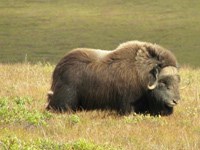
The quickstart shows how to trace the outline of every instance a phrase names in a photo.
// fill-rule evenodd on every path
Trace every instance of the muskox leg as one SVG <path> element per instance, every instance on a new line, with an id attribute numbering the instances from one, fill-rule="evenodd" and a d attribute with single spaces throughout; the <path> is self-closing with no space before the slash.
<path id="1" fill-rule="evenodd" d="M 132 107 L 131 103 L 125 102 L 127 101 L 124 101 L 120 102 L 119 110 L 118 111 L 120 115 L 128 115 L 133 111 L 133 107 Z"/>
<path id="2" fill-rule="evenodd" d="M 52 95 L 49 95 L 48 98 L 49 103 L 47 107 L 47 110 L 53 109 L 53 110 L 61 112 L 68 111 L 76 111 L 76 110 L 78 107 L 78 100 L 76 90 L 71 86 L 64 84 L 62 84 L 55 88 L 53 92 L 52 90 Z"/>

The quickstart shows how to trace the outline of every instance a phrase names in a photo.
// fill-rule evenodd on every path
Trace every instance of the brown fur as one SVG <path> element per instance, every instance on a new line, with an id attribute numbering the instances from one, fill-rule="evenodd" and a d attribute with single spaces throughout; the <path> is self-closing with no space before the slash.
<path id="1" fill-rule="evenodd" d="M 166 66 L 172 66 L 177 67 L 177 63 L 173 54 L 169 51 L 155 44 L 145 42 L 131 41 L 122 44 L 113 51 L 103 51 L 85 48 L 81 48 L 75 49 L 62 58 L 56 67 L 53 73 L 51 90 L 52 92 L 49 96 L 48 100 L 49 104 L 47 108 L 61 111 L 72 110 L 76 110 L 81 108 L 89 110 L 92 109 L 113 109 L 122 114 L 126 114 L 137 110 L 137 105 L 135 104 L 139 101 L 144 101 L 144 98 L 148 90 L 147 86 L 151 77 L 151 72 L 155 67 L 159 69 L 159 71 Z M 144 105 L 144 107 L 150 107 Z"/>

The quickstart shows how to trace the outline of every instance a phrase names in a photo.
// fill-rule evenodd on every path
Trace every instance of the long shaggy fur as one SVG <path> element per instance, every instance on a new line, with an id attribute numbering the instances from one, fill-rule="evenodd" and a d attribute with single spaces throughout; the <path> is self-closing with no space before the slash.
<path id="1" fill-rule="evenodd" d="M 61 59 L 57 65 L 53 73 L 51 91 L 48 95 L 48 104 L 47 109 L 53 109 L 57 111 L 61 111 L 83 109 L 87 110 L 98 109 L 108 109 L 115 110 L 121 114 L 128 114 L 132 111 L 139 113 L 150 113 L 154 114 L 153 110 L 150 109 L 151 105 L 150 106 L 151 101 L 149 99 L 147 86 L 149 82 L 150 74 L 151 70 L 156 67 L 160 70 L 165 67 L 170 66 L 177 67 L 177 63 L 173 54 L 169 51 L 163 48 L 158 45 L 145 42 L 131 41 L 119 45 L 116 49 L 111 51 L 82 48 L 74 49 Z"/>

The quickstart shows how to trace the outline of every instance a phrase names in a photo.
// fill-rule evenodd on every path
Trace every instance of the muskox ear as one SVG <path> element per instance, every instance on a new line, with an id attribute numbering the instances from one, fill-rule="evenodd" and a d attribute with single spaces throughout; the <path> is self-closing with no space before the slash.
<path id="1" fill-rule="evenodd" d="M 155 89 L 156 85 L 157 87 L 158 81 L 159 70 L 158 66 L 156 66 L 150 71 L 149 78 L 148 89 L 151 90 Z"/>

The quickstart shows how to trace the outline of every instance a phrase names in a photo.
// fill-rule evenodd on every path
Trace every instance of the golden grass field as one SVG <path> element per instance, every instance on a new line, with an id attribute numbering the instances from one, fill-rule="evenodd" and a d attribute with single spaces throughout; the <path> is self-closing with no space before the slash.
<path id="1" fill-rule="evenodd" d="M 62 114 L 51 113 L 45 111 L 46 102 L 46 94 L 50 87 L 51 77 L 52 72 L 55 66 L 47 64 L 38 63 L 33 65 L 25 62 L 21 64 L 0 64 L 0 149 L 119 149 L 132 150 L 136 149 L 159 150 L 170 150 L 174 149 L 183 150 L 196 150 L 200 149 L 200 68 L 193 69 L 189 67 L 183 67 L 180 69 L 181 81 L 181 101 L 176 107 L 173 115 L 165 117 L 158 116 L 158 117 L 147 116 L 132 114 L 128 116 L 118 116 L 115 112 L 93 111 L 86 112 L 84 111 L 73 114 L 66 113 Z"/>

